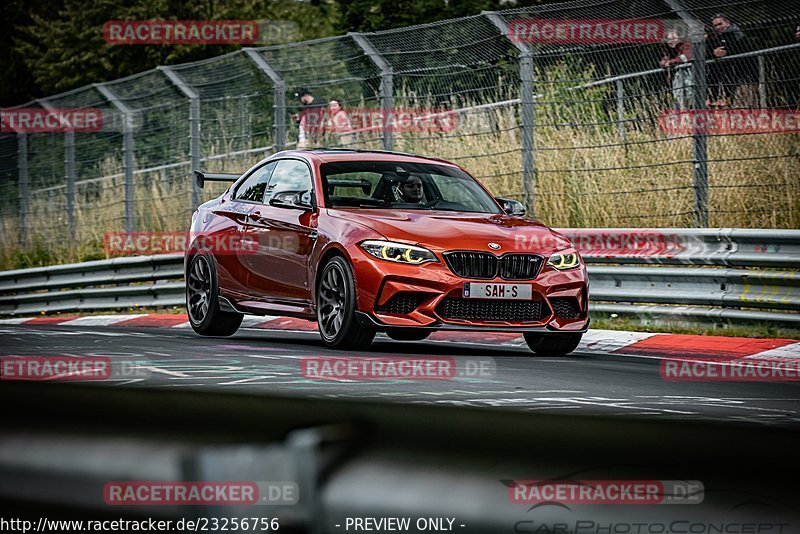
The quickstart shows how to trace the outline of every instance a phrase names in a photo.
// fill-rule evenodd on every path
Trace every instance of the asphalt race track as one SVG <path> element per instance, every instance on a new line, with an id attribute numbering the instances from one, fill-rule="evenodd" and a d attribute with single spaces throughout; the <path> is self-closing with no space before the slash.
<path id="1" fill-rule="evenodd" d="M 379 335 L 369 352 L 343 352 L 326 349 L 315 332 L 273 331 L 242 329 L 231 338 L 202 338 L 185 328 L 141 328 L 104 326 L 0 325 L 0 356 L 101 356 L 121 361 L 136 361 L 139 371 L 136 378 L 122 377 L 102 382 L 117 387 L 180 387 L 201 390 L 227 390 L 251 394 L 279 394 L 325 398 L 359 398 L 407 403 L 431 403 L 559 413 L 595 414 L 747 422 L 794 427 L 800 420 L 800 384 L 796 382 L 703 382 L 681 383 L 665 381 L 659 374 L 659 358 L 578 352 L 567 357 L 551 358 L 535 357 L 523 346 L 428 341 L 400 343 Z M 325 380 L 305 378 L 301 371 L 301 359 L 311 356 L 407 356 L 454 357 L 458 376 L 447 380 Z"/>

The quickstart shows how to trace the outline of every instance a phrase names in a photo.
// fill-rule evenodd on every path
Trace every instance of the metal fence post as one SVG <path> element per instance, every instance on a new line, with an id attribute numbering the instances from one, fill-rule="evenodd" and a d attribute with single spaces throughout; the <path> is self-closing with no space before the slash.
<path id="1" fill-rule="evenodd" d="M 692 154 L 694 169 L 693 183 L 694 189 L 694 226 L 705 228 L 709 226 L 708 202 L 708 169 L 707 136 L 705 129 L 694 128 L 692 136 L 693 142 Z M 693 99 L 693 107 L 695 112 L 706 110 L 706 94 L 705 43 L 701 36 L 698 40 L 693 37 L 692 46 L 692 68 L 694 84 Z"/>
<path id="2" fill-rule="evenodd" d="M 285 83 L 281 75 L 267 62 L 265 58 L 254 49 L 250 48 L 244 48 L 244 51 L 248 57 L 271 81 L 273 85 L 274 95 L 274 144 L 276 152 L 284 149 L 286 145 L 286 90 Z"/>
<path id="3" fill-rule="evenodd" d="M 167 78 L 189 99 L 190 147 L 190 168 L 189 178 L 191 185 L 191 212 L 201 203 L 201 192 L 194 178 L 194 171 L 200 171 L 201 147 L 200 131 L 201 129 L 201 114 L 199 94 L 186 83 L 172 68 L 164 66 L 160 66 L 156 68 L 164 73 Z"/>
<path id="4" fill-rule="evenodd" d="M 75 184 L 76 178 L 75 155 L 75 131 L 70 131 L 65 133 L 65 161 L 67 194 L 67 212 L 68 218 L 67 222 L 70 242 L 70 247 L 74 242 L 76 235 L 75 198 L 76 188 Z"/>
<path id="5" fill-rule="evenodd" d="M 766 109 L 767 105 L 766 78 L 766 72 L 765 59 L 763 55 L 757 55 L 758 63 L 758 69 L 759 83 L 758 87 L 759 97 L 759 106 Z"/>
<path id="6" fill-rule="evenodd" d="M 18 149 L 18 171 L 19 218 L 19 235 L 20 245 L 24 250 L 28 245 L 28 224 L 29 202 L 28 163 L 28 154 L 27 133 L 17 133 Z"/>
<path id="7" fill-rule="evenodd" d="M 622 80 L 616 80 L 617 118 L 618 133 L 620 139 L 623 143 L 626 139 L 625 114 L 625 94 L 624 85 Z"/>
<path id="8" fill-rule="evenodd" d="M 684 8 L 679 0 L 664 0 L 669 5 L 688 27 L 692 46 L 693 106 L 693 113 L 703 113 L 706 108 L 706 100 L 707 86 L 706 81 L 705 34 L 703 24 Z M 693 170 L 694 204 L 694 226 L 707 228 L 709 224 L 708 213 L 708 168 L 707 135 L 704 129 L 694 128 L 692 134 L 693 144 L 692 148 Z"/>
<path id="9" fill-rule="evenodd" d="M 395 117 L 393 99 L 393 68 L 368 40 L 365 34 L 353 33 L 347 33 L 379 69 L 381 78 L 380 91 L 381 108 L 383 117 L 381 129 L 382 149 L 389 151 L 393 150 L 393 133 L 395 122 Z"/>
<path id="10" fill-rule="evenodd" d="M 126 232 L 132 232 L 136 229 L 135 214 L 134 148 L 133 131 L 133 122 L 134 118 L 132 110 L 129 108 L 103 84 L 94 84 L 94 87 L 122 114 L 123 152 L 124 196 L 124 226 Z"/>
<path id="11" fill-rule="evenodd" d="M 64 143 L 65 147 L 64 162 L 66 189 L 66 201 L 68 241 L 69 249 L 73 246 L 75 240 L 76 234 L 75 201 L 75 184 L 76 178 L 75 155 L 75 132 L 67 130 L 64 134 Z M 36 100 L 46 110 L 58 113 L 54 106 L 44 99 Z"/>
<path id="12" fill-rule="evenodd" d="M 516 47 L 519 53 L 520 91 L 520 129 L 522 154 L 523 200 L 530 215 L 535 217 L 535 191 L 537 176 L 537 172 L 535 160 L 535 140 L 534 136 L 535 124 L 534 82 L 533 63 L 533 53 L 527 44 L 511 38 L 509 27 L 504 18 L 495 12 L 483 12 L 482 14 Z"/>

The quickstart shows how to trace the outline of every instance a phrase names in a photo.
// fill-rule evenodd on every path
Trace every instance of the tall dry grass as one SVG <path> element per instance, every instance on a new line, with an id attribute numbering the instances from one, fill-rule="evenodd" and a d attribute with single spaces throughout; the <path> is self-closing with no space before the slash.
<path id="1" fill-rule="evenodd" d="M 656 125 L 640 121 L 630 122 L 622 137 L 613 124 L 590 127 L 558 126 L 569 110 L 556 113 L 544 106 L 537 112 L 535 136 L 536 178 L 532 186 L 535 216 L 547 224 L 562 227 L 693 227 L 694 191 L 693 184 L 692 141 L 688 136 L 668 137 Z M 800 228 L 800 134 L 794 133 L 710 137 L 708 141 L 709 169 L 709 225 L 715 227 Z M 16 217 L 4 214 L 0 221 L 0 268 L 4 269 L 103 258 L 103 234 L 123 230 L 124 186 L 121 176 L 92 186 L 79 187 L 76 202 L 76 234 L 73 241 L 68 238 L 63 195 L 34 195 L 30 201 L 31 229 L 28 248 L 20 250 Z M 495 195 L 522 198 L 521 149 L 517 107 L 507 107 L 460 116 L 453 132 L 396 132 L 394 149 L 440 157 L 459 163 L 486 184 Z M 183 166 L 172 170 L 136 174 L 136 229 L 143 231 L 176 231 L 188 228 L 191 198 L 189 168 Z M 256 155 L 213 160 L 204 165 L 208 171 L 227 172 L 246 169 L 261 157 Z M 119 161 L 110 158 L 97 164 L 96 176 L 120 174 Z M 376 134 L 357 135 L 357 147 L 378 148 L 379 142 Z M 231 149 L 223 140 L 203 146 L 206 154 L 223 154 Z M 222 193 L 226 185 L 212 183 L 202 193 L 205 200 Z M 631 109 L 632 117 L 642 110 Z"/>

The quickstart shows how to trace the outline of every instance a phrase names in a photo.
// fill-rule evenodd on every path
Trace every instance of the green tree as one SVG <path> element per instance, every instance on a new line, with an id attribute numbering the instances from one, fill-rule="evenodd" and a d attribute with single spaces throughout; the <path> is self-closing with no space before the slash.
<path id="1" fill-rule="evenodd" d="M 239 45 L 109 45 L 103 38 L 103 24 L 110 20 L 273 20 L 293 21 L 298 24 L 300 41 L 336 34 L 335 23 L 338 19 L 337 5 L 332 2 L 321 2 L 316 5 L 288 0 L 207 0 L 203 1 L 181 0 L 63 0 L 61 7 L 47 12 L 33 11 L 29 13 L 30 23 L 21 28 L 11 47 L 13 53 L 25 59 L 23 63 L 35 84 L 34 93 L 47 94 L 68 90 L 85 84 L 110 80 L 143 71 L 159 65 L 168 65 L 213 57 L 236 49 Z"/>
<path id="2" fill-rule="evenodd" d="M 62 4 L 62 0 L 43 0 L 36 2 L 31 2 L 24 0 L 4 0 L 3 7 L 0 11 L 0 70 L 2 78 L 0 85 L 0 106 L 8 106 L 20 103 L 34 97 L 45 96 L 37 88 L 32 74 L 26 64 L 24 55 L 21 50 L 15 47 L 15 42 L 22 37 L 23 29 L 32 22 L 32 16 L 55 12 L 59 10 Z"/>
<path id="3" fill-rule="evenodd" d="M 341 20 L 339 28 L 340 32 L 355 31 L 368 32 L 410 26 L 464 16 L 476 15 L 485 10 L 499 10 L 548 2 L 530 0 L 415 0 L 344 0 L 341 3 Z"/>

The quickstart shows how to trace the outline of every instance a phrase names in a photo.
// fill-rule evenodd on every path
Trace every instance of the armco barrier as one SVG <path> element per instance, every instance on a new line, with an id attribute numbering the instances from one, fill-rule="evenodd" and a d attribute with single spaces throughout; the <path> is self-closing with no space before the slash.
<path id="1" fill-rule="evenodd" d="M 588 263 L 641 263 L 703 265 L 720 265 L 736 267 L 747 266 L 766 268 L 800 269 L 800 230 L 788 230 L 735 229 L 731 228 L 715 229 L 693 229 L 671 228 L 647 229 L 625 228 L 602 228 L 598 229 L 561 229 L 557 230 L 571 239 Z"/>
<path id="2" fill-rule="evenodd" d="M 682 229 L 561 229 L 562 233 L 571 238 L 589 265 L 591 309 L 598 312 L 642 315 L 654 318 L 679 318 L 683 320 L 716 320 L 732 322 L 773 322 L 800 327 L 800 231 L 725 229 L 704 230 Z M 146 307 L 180 306 L 184 303 L 182 255 L 157 255 L 113 259 L 41 268 L 0 272 L 0 315 L 9 316 L 49 312 L 66 312 Z"/>
<path id="3" fill-rule="evenodd" d="M 613 412 L 588 416 L 561 409 L 559 413 L 423 403 L 380 402 L 376 399 L 313 398 L 303 394 L 277 396 L 265 390 L 256 395 L 237 390 L 139 387 L 135 384 L 117 387 L 10 381 L 0 386 L 0 403 L 6 407 L 0 439 L 0 504 L 18 515 L 79 518 L 209 518 L 266 516 L 280 518 L 280 532 L 341 534 L 346 517 L 450 517 L 459 520 L 450 531 L 464 533 L 559 532 L 554 523 L 583 525 L 571 532 L 661 532 L 657 526 L 676 525 L 672 532 L 719 532 L 716 525 L 733 525 L 727 532 L 757 532 L 741 528 L 758 520 L 762 532 L 798 532 L 784 527 L 798 522 L 799 489 L 793 476 L 768 477 L 768 473 L 796 472 L 776 450 L 797 450 L 798 433 L 789 416 L 765 425 L 742 419 L 722 423 L 690 417 L 659 417 Z M 508 501 L 508 482 L 536 475 L 549 478 L 585 478 L 596 473 L 602 478 L 646 479 L 689 478 L 702 481 L 707 491 L 701 504 L 689 506 L 567 506 L 563 504 L 536 509 Z M 104 500 L 104 485 L 113 480 L 144 481 L 282 480 L 295 482 L 300 490 L 297 504 L 245 507 L 195 506 L 183 508 L 153 504 L 109 507 Z M 742 450 L 759 462 L 742 461 Z M 646 527 L 624 529 L 634 523 Z"/>

